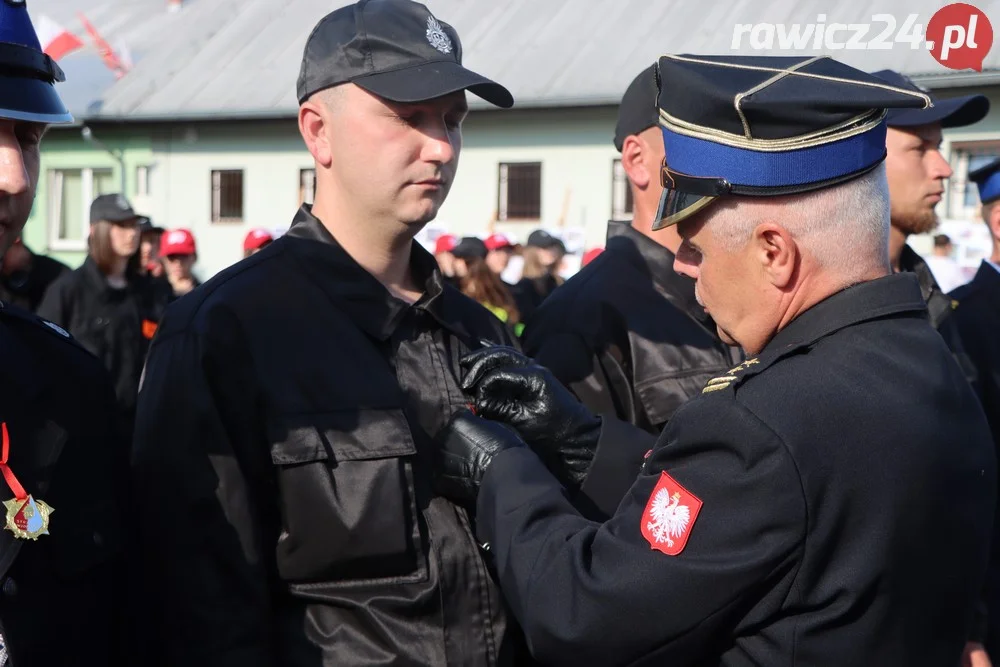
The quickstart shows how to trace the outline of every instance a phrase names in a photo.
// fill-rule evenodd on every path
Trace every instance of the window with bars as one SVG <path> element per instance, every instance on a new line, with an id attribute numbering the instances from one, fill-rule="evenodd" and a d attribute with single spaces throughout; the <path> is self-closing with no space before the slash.
<path id="1" fill-rule="evenodd" d="M 951 144 L 950 157 L 950 165 L 953 171 L 952 177 L 946 181 L 947 185 L 945 214 L 948 218 L 956 220 L 977 220 L 980 215 L 980 203 L 976 184 L 968 179 L 968 174 L 1000 157 L 1000 140 L 990 140 L 992 141 L 958 142 Z"/>
<path id="2" fill-rule="evenodd" d="M 53 250 L 86 250 L 89 233 L 89 210 L 92 202 L 99 195 L 117 192 L 117 186 L 112 169 L 78 168 L 76 169 L 54 169 L 48 171 L 48 208 L 47 215 L 49 248 Z"/>
<path id="3" fill-rule="evenodd" d="M 499 168 L 499 197 L 498 208 L 499 220 L 539 220 L 541 216 L 541 162 L 534 163 L 500 163 Z"/>
<path id="4" fill-rule="evenodd" d="M 615 159 L 613 162 L 612 185 L 612 206 L 611 219 L 616 220 L 630 220 L 633 216 L 633 199 L 629 181 L 620 159 Z"/>
<path id="5" fill-rule="evenodd" d="M 223 222 L 241 222 L 243 218 L 244 199 L 243 176 L 243 170 L 212 170 L 212 204 L 211 219 L 212 223 Z"/>
<path id="6" fill-rule="evenodd" d="M 314 200 L 316 184 L 316 176 L 315 169 L 311 168 L 300 169 L 299 178 L 299 205 L 306 204 L 312 204 Z"/>

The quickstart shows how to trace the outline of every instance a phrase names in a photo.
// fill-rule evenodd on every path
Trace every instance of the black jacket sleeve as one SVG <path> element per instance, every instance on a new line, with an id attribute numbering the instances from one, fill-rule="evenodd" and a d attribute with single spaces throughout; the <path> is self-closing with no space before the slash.
<path id="1" fill-rule="evenodd" d="M 503 591 L 524 630 L 534 658 L 548 665 L 625 665 L 644 657 L 675 666 L 704 664 L 706 647 L 732 632 L 738 615 L 764 591 L 774 589 L 793 568 L 805 536 L 805 502 L 797 472 L 778 436 L 736 402 L 700 401 L 685 406 L 686 418 L 672 421 L 614 516 L 603 525 L 580 517 L 556 481 L 528 448 L 519 448 L 499 454 L 487 472 L 478 501 L 479 537 L 491 545 Z M 698 505 L 685 496 L 689 519 L 681 551 L 673 556 L 654 548 L 646 536 L 671 497 L 659 498 L 665 474 L 702 503 Z M 677 533 L 659 533 L 662 542 L 681 539 Z M 657 499 L 664 501 L 654 515 Z"/>
<path id="2" fill-rule="evenodd" d="M 187 330 L 171 330 L 168 317 L 149 354 L 141 387 L 132 457 L 133 483 L 140 530 L 141 585 L 154 617 L 146 620 L 144 665 L 211 665 L 216 667 L 276 664 L 271 639 L 275 622 L 270 604 L 267 573 L 271 555 L 261 547 L 262 522 L 252 485 L 268 483 L 251 452 L 267 455 L 249 360 L 236 327 L 225 323 L 213 335 Z"/>

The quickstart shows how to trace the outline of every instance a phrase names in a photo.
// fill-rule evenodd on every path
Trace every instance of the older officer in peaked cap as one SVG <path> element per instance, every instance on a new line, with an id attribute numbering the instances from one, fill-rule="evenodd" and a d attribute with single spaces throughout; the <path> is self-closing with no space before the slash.
<path id="1" fill-rule="evenodd" d="M 983 215 L 991 240 L 991 254 L 981 264 L 972 281 L 954 290 L 950 296 L 957 303 L 953 317 L 966 352 L 976 375 L 974 384 L 991 427 L 995 447 L 1000 453 L 1000 160 L 996 160 L 970 173 L 968 178 L 977 185 Z M 986 650 L 995 663 L 1000 659 L 1000 526 L 994 526 L 994 544 L 985 592 L 986 610 L 984 627 L 977 628 L 979 635 L 974 639 L 985 639 Z M 1000 511 L 994 519 L 1000 518 Z"/>
<path id="2" fill-rule="evenodd" d="M 547 466 L 580 465 L 587 455 L 564 444 L 586 420 L 572 409 L 549 416 L 556 438 L 520 438 L 505 424 L 490 421 L 555 393 L 543 381 L 536 392 L 506 392 L 524 374 L 545 377 L 529 364 L 504 363 L 504 351 L 478 358 L 467 377 L 478 414 L 460 413 L 439 436 L 443 449 L 440 484 L 454 497 L 470 502 L 478 495 L 478 537 L 490 546 L 502 587 L 537 659 L 552 665 L 957 665 L 962 652 L 987 562 L 995 488 L 995 460 L 983 411 L 939 335 L 930 326 L 915 276 L 891 273 L 888 258 L 889 206 L 884 168 L 886 107 L 925 107 L 926 96 L 892 86 L 828 58 L 663 56 L 658 62 L 660 123 L 665 145 L 664 192 L 655 226 L 676 225 L 682 240 L 674 268 L 696 280 L 696 296 L 712 317 L 722 338 L 743 347 L 749 358 L 717 377 L 674 414 L 612 518 L 600 524 L 580 516 Z"/>
<path id="3" fill-rule="evenodd" d="M 122 594 L 124 577 L 122 495 L 127 449 L 114 437 L 114 392 L 102 365 L 58 327 L 9 304 L 0 302 L 0 498 L 5 516 L 0 532 L 0 663 L 26 667 L 62 665 L 105 666 L 122 663 Z M 53 86 L 65 78 L 58 65 L 41 50 L 24 1 L 0 0 L 0 257 L 16 239 L 27 221 L 38 180 L 41 139 L 48 125 L 71 122 L 72 118 Z"/>

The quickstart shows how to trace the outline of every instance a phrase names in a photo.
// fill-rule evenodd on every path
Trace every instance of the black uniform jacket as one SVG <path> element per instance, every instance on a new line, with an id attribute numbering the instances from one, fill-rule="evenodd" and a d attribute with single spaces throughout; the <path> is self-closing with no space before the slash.
<path id="1" fill-rule="evenodd" d="M 706 382 L 741 361 L 741 353 L 718 340 L 714 324 L 694 297 L 694 281 L 673 271 L 674 255 L 624 222 L 609 222 L 606 251 L 554 292 L 534 315 L 523 336 L 524 351 L 549 369 L 595 413 L 626 421 L 657 435 L 678 407 L 690 397 L 699 393 Z"/>
<path id="2" fill-rule="evenodd" d="M 123 289 L 112 288 L 92 258 L 88 257 L 80 267 L 64 274 L 50 286 L 37 312 L 40 316 L 65 328 L 82 345 L 101 360 L 110 373 L 114 383 L 120 407 L 130 423 L 136 405 L 139 382 L 146 354 L 158 323 L 173 293 L 165 280 L 143 275 L 130 276 L 128 286 Z"/>
<path id="3" fill-rule="evenodd" d="M 965 350 L 976 372 L 975 385 L 992 431 L 995 446 L 1000 452 L 1000 270 L 984 261 L 973 280 L 969 283 L 956 289 L 950 296 L 958 303 L 953 318 L 960 334 Z M 986 599 L 988 607 L 987 620 L 988 624 L 987 643 L 995 662 L 1000 655 L 1000 524 L 994 528 L 995 542 L 987 584 Z"/>
<path id="4" fill-rule="evenodd" d="M 686 403 L 669 423 L 613 518 L 602 524 L 585 521 L 565 499 L 563 491 L 528 447 L 499 453 L 485 475 L 478 502 L 480 539 L 490 542 L 502 588 L 538 660 L 550 665 L 794 666 L 899 665 L 937 667 L 959 663 L 986 566 L 996 484 L 995 461 L 985 420 L 971 389 L 941 339 L 929 325 L 915 277 L 903 273 L 845 289 L 802 314 L 772 339 L 760 354 L 710 382 L 700 396 Z"/>
<path id="5" fill-rule="evenodd" d="M 908 245 L 904 245 L 900 262 L 902 270 L 911 272 L 917 277 L 923 298 L 927 307 L 930 323 L 944 339 L 967 379 L 975 387 L 977 380 L 977 369 L 967 353 L 954 313 L 957 302 L 942 291 L 924 259 Z"/>
<path id="6" fill-rule="evenodd" d="M 0 310 L 0 418 L 6 425 L 9 437 L 9 467 L 26 493 L 52 507 L 48 534 L 33 540 L 16 538 L 9 529 L 0 529 L 0 627 L 12 665 L 19 667 L 50 667 L 56 665 L 95 667 L 123 664 L 126 571 L 123 510 L 128 450 L 125 442 L 114 435 L 115 399 L 110 380 L 98 360 L 57 329 L 29 313 L 3 303 Z M 0 477 L 0 499 L 7 501 L 15 495 Z"/>
<path id="7" fill-rule="evenodd" d="M 231 666 L 512 665 L 518 632 L 508 628 L 500 591 L 488 572 L 467 511 L 432 493 L 432 438 L 454 412 L 469 404 L 459 387 L 459 358 L 485 342 L 511 344 L 504 326 L 493 315 L 443 282 L 432 256 L 414 243 L 411 268 L 426 285 L 426 295 L 412 307 L 395 298 L 342 249 L 305 206 L 287 234 L 262 251 L 224 271 L 170 307 L 151 348 L 142 387 L 133 452 L 133 470 L 142 529 L 144 582 L 150 602 L 146 664 Z"/>

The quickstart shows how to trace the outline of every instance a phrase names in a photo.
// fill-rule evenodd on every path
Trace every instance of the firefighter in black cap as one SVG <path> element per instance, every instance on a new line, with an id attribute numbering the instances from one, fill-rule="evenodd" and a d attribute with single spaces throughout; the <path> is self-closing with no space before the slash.
<path id="1" fill-rule="evenodd" d="M 654 67 L 648 67 L 635 78 L 626 91 L 620 105 L 614 141 L 633 194 L 634 220 L 608 222 L 606 251 L 557 290 L 536 311 L 523 336 L 524 352 L 549 369 L 595 413 L 620 419 L 658 435 L 675 410 L 690 397 L 700 392 L 705 382 L 740 361 L 740 352 L 718 340 L 712 320 L 696 301 L 693 281 L 673 271 L 674 257 L 682 241 L 673 227 L 653 232 L 651 223 L 662 190 L 658 173 L 664 156 L 662 137 L 659 130 Z"/>
<path id="2" fill-rule="evenodd" d="M 512 342 L 502 322 L 445 282 L 434 259 L 412 237 L 436 215 L 454 180 L 467 108 L 466 90 L 501 108 L 514 103 L 507 89 L 464 67 L 458 33 L 421 4 L 404 0 L 363 0 L 323 17 L 306 41 L 297 90 L 300 132 L 316 163 L 315 203 L 301 207 L 286 234 L 177 302 L 167 314 L 151 347 L 140 396 L 133 462 L 142 530 L 142 582 L 153 607 L 142 665 L 224 666 L 256 665 L 522 665 L 523 641 L 486 566 L 467 511 L 432 491 L 433 436 L 467 400 L 459 387 L 458 357 L 484 344 Z"/>
<path id="3" fill-rule="evenodd" d="M 715 378 L 674 414 L 615 513 L 606 523 L 587 520 L 569 502 L 557 476 L 585 474 L 614 448 L 593 455 L 579 445 L 598 424 L 567 397 L 546 371 L 508 349 L 478 350 L 463 361 L 477 413 L 461 412 L 441 434 L 440 486 L 452 498 L 477 503 L 478 536 L 491 549 L 501 585 L 537 659 L 550 665 L 900 665 L 936 667 L 959 664 L 987 564 L 996 488 L 996 464 L 987 424 L 969 384 L 928 320 L 916 276 L 892 272 L 888 261 L 889 201 L 885 172 L 885 108 L 929 105 L 924 94 L 898 88 L 828 58 L 663 56 L 658 62 L 660 122 L 667 159 L 661 182 L 665 189 L 654 228 L 677 224 L 682 241 L 675 267 L 695 280 L 697 298 L 712 316 L 722 340 L 742 346 L 749 358 Z"/>
<path id="4" fill-rule="evenodd" d="M 127 464 L 127 447 L 114 436 L 114 391 L 101 364 L 58 327 L 4 302 L 0 307 L 0 492 L 6 516 L 0 534 L 0 664 L 30 667 L 61 665 L 108 666 L 123 661 L 121 615 L 124 574 L 122 482 Z M 41 50 L 24 2 L 0 0 L 0 255 L 17 239 L 28 217 L 39 177 L 39 144 L 47 126 L 73 120 L 53 87 L 65 78 L 58 65 Z"/>

